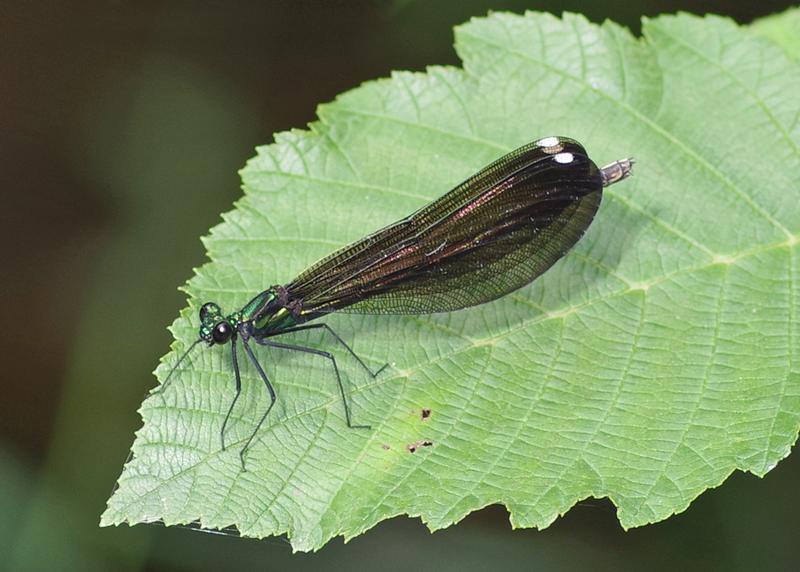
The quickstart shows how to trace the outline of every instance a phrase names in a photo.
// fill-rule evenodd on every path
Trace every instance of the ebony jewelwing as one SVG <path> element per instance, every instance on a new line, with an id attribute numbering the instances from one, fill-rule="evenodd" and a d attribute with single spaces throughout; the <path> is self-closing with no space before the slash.
<path id="1" fill-rule="evenodd" d="M 334 355 L 322 350 L 274 341 L 277 336 L 309 329 L 324 329 L 339 343 L 375 378 L 387 365 L 373 372 L 328 324 L 305 324 L 333 312 L 372 314 L 423 314 L 452 311 L 488 302 L 525 286 L 552 266 L 579 240 L 591 223 L 600 205 L 603 188 L 629 177 L 634 161 L 628 157 L 598 169 L 581 144 L 570 138 L 550 136 L 521 147 L 490 164 L 446 194 L 407 217 L 342 248 L 314 264 L 289 283 L 268 288 L 237 311 L 226 316 L 215 302 L 207 302 L 200 308 L 200 336 L 179 359 L 160 388 L 153 392 L 161 392 L 183 359 L 202 341 L 210 346 L 230 343 L 235 393 L 219 432 L 223 451 L 225 429 L 241 392 L 238 341 L 264 384 L 272 400 L 239 453 L 243 471 L 245 454 L 278 398 L 272 384 L 248 343 L 319 355 L 329 360 L 335 373 L 348 428 L 370 428 L 352 423 L 350 409 Z"/>

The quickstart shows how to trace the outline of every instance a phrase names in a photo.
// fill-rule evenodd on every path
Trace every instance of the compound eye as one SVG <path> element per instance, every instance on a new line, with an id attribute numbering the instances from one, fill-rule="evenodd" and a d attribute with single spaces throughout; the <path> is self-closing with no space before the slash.
<path id="1" fill-rule="evenodd" d="M 213 329 L 212 334 L 213 341 L 217 344 L 223 344 L 227 342 L 230 338 L 233 332 L 232 327 L 228 323 L 223 321 L 216 324 Z"/>
<path id="2" fill-rule="evenodd" d="M 206 302 L 201 308 L 199 313 L 201 321 L 205 321 L 208 316 L 213 315 L 218 315 L 221 311 L 218 305 L 212 302 Z"/>

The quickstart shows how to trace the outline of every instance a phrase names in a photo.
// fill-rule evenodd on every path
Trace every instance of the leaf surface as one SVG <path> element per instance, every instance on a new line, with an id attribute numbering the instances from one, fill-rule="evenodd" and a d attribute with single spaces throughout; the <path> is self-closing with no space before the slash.
<path id="1" fill-rule="evenodd" d="M 796 7 L 788 9 L 784 12 L 761 18 L 752 23 L 750 28 L 756 34 L 771 40 L 781 46 L 792 59 L 796 60 L 800 59 L 800 7 Z"/>
<path id="2" fill-rule="evenodd" d="M 681 15 L 645 20 L 642 40 L 609 21 L 598 27 L 579 16 L 493 14 L 456 28 L 456 45 L 464 69 L 436 67 L 365 84 L 322 106 L 311 130 L 276 134 L 275 144 L 261 147 L 242 172 L 245 195 L 204 240 L 210 259 L 187 284 L 190 304 L 172 326 L 177 342 L 156 373 L 162 381 L 179 354 L 197 337 L 197 309 L 209 299 L 231 312 L 267 286 L 286 282 L 323 255 L 417 209 L 505 152 L 539 137 L 564 134 L 580 140 L 599 165 L 634 154 L 637 161 L 634 178 L 607 189 L 597 219 L 577 247 L 534 284 L 493 303 L 456 313 L 417 317 L 333 315 L 327 321 L 370 365 L 394 364 L 374 381 L 322 334 L 295 334 L 295 342 L 331 349 L 341 364 L 357 423 L 372 423 L 371 431 L 348 430 L 330 364 L 313 356 L 257 349 L 280 398 L 240 471 L 238 452 L 269 401 L 252 368 L 244 368 L 244 389 L 221 451 L 219 429 L 234 393 L 229 348 L 198 349 L 176 374 L 167 391 L 143 402 L 143 424 L 101 524 L 197 521 L 208 529 L 235 525 L 244 536 L 288 535 L 295 550 L 314 550 L 338 534 L 348 539 L 397 514 L 419 516 L 432 530 L 446 527 L 485 505 L 504 503 L 515 527 L 546 527 L 581 499 L 610 497 L 625 528 L 666 519 L 737 469 L 763 475 L 790 452 L 800 425 L 800 367 L 798 363 L 800 131 L 796 94 L 800 92 L 800 68 L 777 46 L 722 18 Z"/>

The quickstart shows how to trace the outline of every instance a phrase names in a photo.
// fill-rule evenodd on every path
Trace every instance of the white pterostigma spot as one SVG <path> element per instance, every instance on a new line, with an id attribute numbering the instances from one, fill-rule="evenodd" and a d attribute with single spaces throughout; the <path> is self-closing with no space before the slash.
<path id="1" fill-rule="evenodd" d="M 571 153 L 565 152 L 563 153 L 559 153 L 554 156 L 555 161 L 562 164 L 567 164 L 571 163 L 574 159 L 574 155 Z"/>
<path id="2" fill-rule="evenodd" d="M 560 146 L 558 138 L 554 136 L 550 136 L 541 139 L 536 142 L 537 145 L 545 148 L 552 147 Z"/>

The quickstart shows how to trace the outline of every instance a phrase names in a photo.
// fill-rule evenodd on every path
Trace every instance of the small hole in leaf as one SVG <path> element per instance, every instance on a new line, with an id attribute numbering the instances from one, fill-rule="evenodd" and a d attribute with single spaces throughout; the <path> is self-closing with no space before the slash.
<path id="1" fill-rule="evenodd" d="M 431 409 L 429 408 L 423 408 L 421 411 L 421 418 L 422 420 L 426 420 L 430 418 L 431 414 Z"/>

